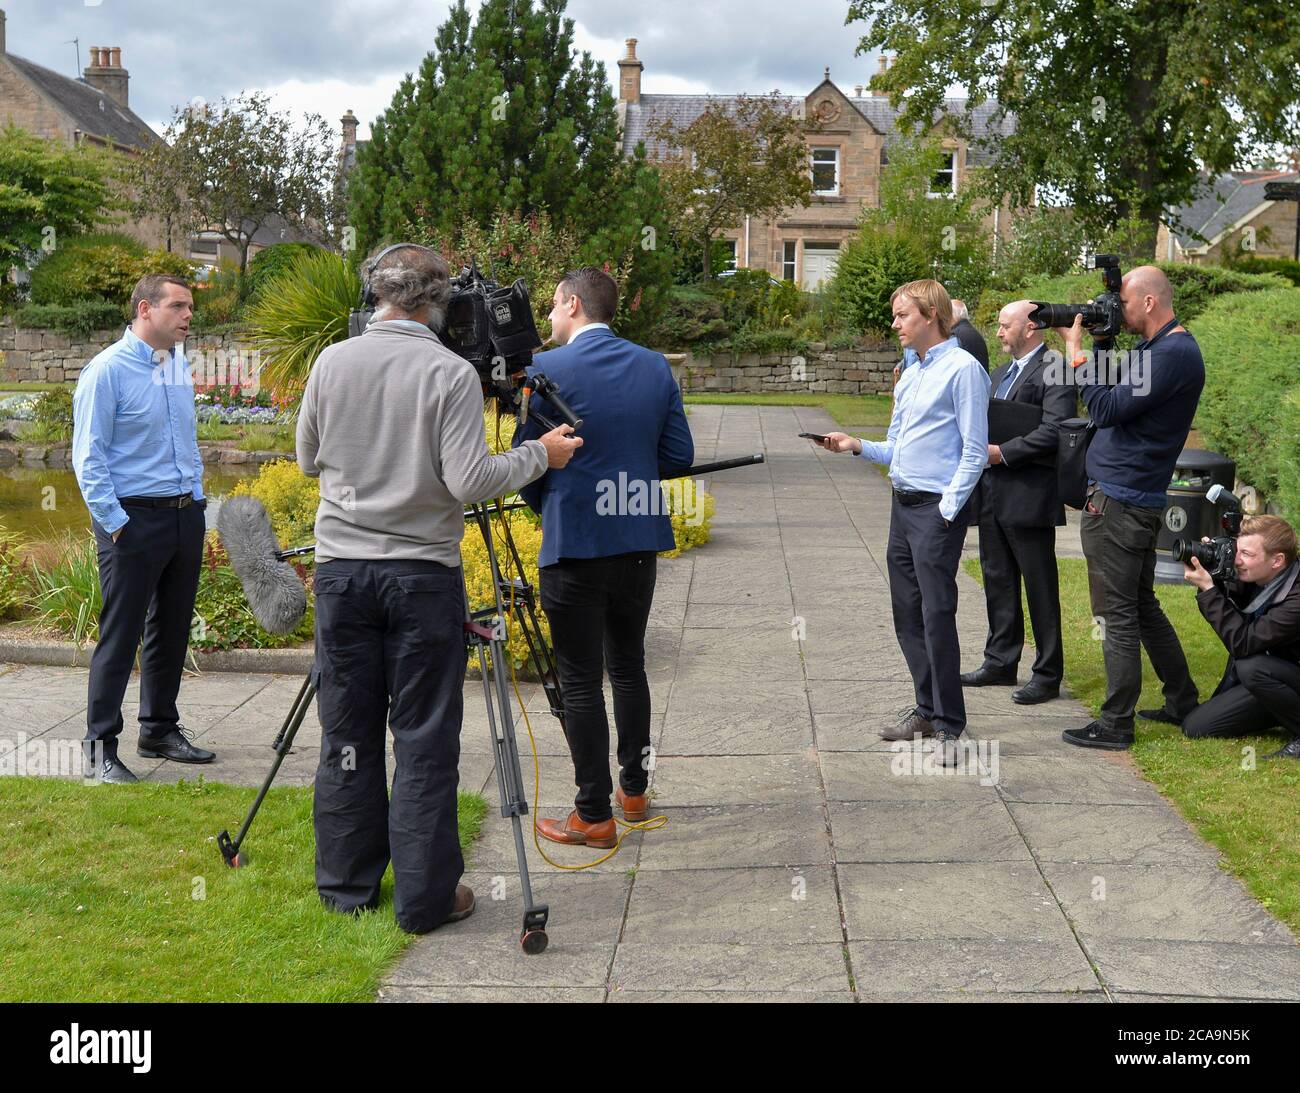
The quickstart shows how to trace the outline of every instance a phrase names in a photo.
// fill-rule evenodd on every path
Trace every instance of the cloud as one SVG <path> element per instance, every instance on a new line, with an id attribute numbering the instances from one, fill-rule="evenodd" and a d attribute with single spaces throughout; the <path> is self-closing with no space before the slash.
<path id="1" fill-rule="evenodd" d="M 80 39 L 81 66 L 88 64 L 90 46 L 119 46 L 130 77 L 130 106 L 157 129 L 170 119 L 173 108 L 199 98 L 212 101 L 252 88 L 270 92 L 278 108 L 320 113 L 333 123 L 350 107 L 360 119 L 363 139 L 372 120 L 387 106 L 402 76 L 418 67 L 451 7 L 450 0 L 228 0 L 216 4 L 169 0 L 0 0 L 7 14 L 7 49 L 69 76 L 76 74 L 74 37 Z M 819 82 L 827 65 L 842 88 L 867 81 L 875 62 L 852 56 L 863 27 L 843 25 L 848 0 L 720 0 L 707 6 L 695 0 L 665 0 L 655 5 L 571 0 L 567 14 L 575 20 L 575 44 L 605 63 L 612 84 L 628 37 L 638 37 L 646 93 L 807 92 Z"/>

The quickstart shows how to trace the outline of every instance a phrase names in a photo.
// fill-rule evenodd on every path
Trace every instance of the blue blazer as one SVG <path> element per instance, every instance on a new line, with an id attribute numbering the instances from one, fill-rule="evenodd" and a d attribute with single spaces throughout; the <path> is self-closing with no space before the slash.
<path id="1" fill-rule="evenodd" d="M 619 338 L 606 328 L 582 332 L 571 344 L 537 355 L 527 373 L 542 372 L 553 381 L 584 425 L 577 433 L 585 441 L 565 469 L 548 471 L 518 492 L 541 518 L 544 537 L 538 565 L 547 566 L 563 558 L 587 559 L 641 551 L 664 551 L 674 546 L 671 522 L 658 483 L 667 472 L 685 470 L 694 460 L 694 448 L 678 388 L 664 355 Z M 539 437 L 542 431 L 532 418 L 515 433 L 514 445 Z M 534 406 L 554 421 L 560 420 L 550 402 L 534 397 Z"/>

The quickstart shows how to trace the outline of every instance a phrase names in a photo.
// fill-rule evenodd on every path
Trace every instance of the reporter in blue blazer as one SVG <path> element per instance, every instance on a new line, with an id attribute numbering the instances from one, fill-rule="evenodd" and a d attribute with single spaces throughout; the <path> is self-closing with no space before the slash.
<path id="1" fill-rule="evenodd" d="M 618 287 L 613 278 L 594 266 L 567 273 L 555 290 L 550 320 L 556 349 L 537 355 L 529 371 L 547 375 L 583 423 L 579 432 L 584 442 L 564 471 L 547 473 L 519 491 L 542 521 L 543 542 L 539 559 L 541 604 L 548 618 L 564 700 L 566 733 L 575 768 L 576 806 L 565 820 L 539 819 L 538 828 L 545 837 L 560 843 L 610 848 L 617 841 L 610 800 L 609 729 L 602 688 L 603 669 L 608 671 L 613 697 L 620 779 L 614 799 L 630 822 L 645 818 L 650 742 L 650 694 L 644 666 L 644 638 L 654 590 L 657 552 L 674 547 L 671 521 L 658 483 L 692 464 L 694 449 L 679 390 L 664 356 L 616 336 L 608 326 L 617 309 Z M 516 431 L 515 445 L 540 434 L 532 421 Z M 544 414 L 558 420 L 552 406 L 539 398 L 534 405 Z"/>

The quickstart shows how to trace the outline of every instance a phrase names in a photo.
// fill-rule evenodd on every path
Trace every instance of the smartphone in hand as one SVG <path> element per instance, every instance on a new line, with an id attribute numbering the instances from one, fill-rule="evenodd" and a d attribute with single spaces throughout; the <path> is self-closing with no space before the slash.
<path id="1" fill-rule="evenodd" d="M 820 444 L 824 443 L 827 438 L 825 435 L 807 432 L 801 432 L 797 435 L 802 438 L 806 438 L 814 441 Z"/>

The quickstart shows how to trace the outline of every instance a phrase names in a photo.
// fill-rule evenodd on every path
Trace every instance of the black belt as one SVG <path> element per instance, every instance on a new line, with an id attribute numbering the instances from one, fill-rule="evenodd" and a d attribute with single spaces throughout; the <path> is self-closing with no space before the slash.
<path id="1" fill-rule="evenodd" d="M 194 500 L 190 492 L 176 496 L 168 497 L 129 497 L 119 498 L 119 504 L 123 506 L 129 506 L 159 508 L 183 508 L 189 506 Z"/>
<path id="2" fill-rule="evenodd" d="M 942 498 L 942 494 L 937 493 L 907 490 L 903 490 L 895 488 L 893 492 L 895 498 L 904 506 L 913 506 L 935 502 L 939 502 Z"/>

